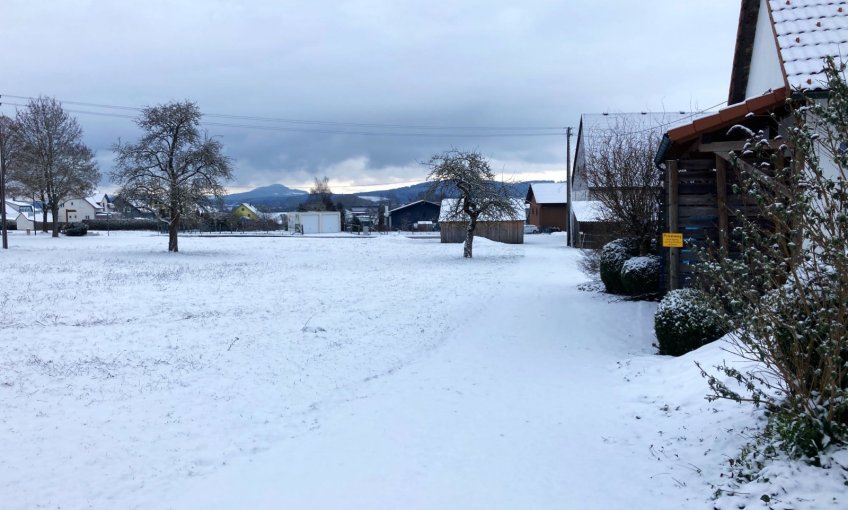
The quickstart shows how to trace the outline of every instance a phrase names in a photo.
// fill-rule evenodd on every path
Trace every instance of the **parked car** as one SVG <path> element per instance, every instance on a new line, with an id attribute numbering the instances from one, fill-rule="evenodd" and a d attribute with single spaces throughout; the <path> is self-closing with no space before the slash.
<path id="1" fill-rule="evenodd" d="M 524 234 L 535 234 L 539 233 L 539 228 L 535 225 L 529 224 L 525 224 L 524 227 Z"/>

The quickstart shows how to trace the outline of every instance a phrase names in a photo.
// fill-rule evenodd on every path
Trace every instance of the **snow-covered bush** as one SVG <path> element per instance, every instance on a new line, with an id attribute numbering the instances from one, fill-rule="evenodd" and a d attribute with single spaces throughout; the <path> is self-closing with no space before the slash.
<path id="1" fill-rule="evenodd" d="M 88 227 L 85 223 L 81 222 L 72 222 L 67 224 L 63 227 L 62 232 L 67 236 L 82 236 L 87 235 Z"/>
<path id="2" fill-rule="evenodd" d="M 638 252 L 638 248 L 632 240 L 626 239 L 618 239 L 608 243 L 601 248 L 600 261 L 600 277 L 605 286 L 607 292 L 615 294 L 621 294 L 626 292 L 621 279 L 621 270 L 626 261 L 635 256 Z"/>
<path id="3" fill-rule="evenodd" d="M 635 257 L 628 259 L 623 265 L 620 274 L 620 279 L 625 292 L 632 295 L 639 295 L 654 294 L 658 292 L 661 261 L 658 256 L 650 255 L 649 256 Z"/>
<path id="4" fill-rule="evenodd" d="M 714 393 L 710 396 L 766 405 L 772 412 L 768 429 L 774 432 L 771 443 L 792 455 L 817 461 L 819 453 L 832 444 L 848 444 L 848 150 L 848 84 L 844 78 L 845 66 L 829 61 L 825 70 L 829 92 L 828 102 L 811 102 L 797 111 L 779 155 L 772 152 L 773 142 L 762 131 L 750 137 L 744 150 L 734 158 L 739 181 L 734 190 L 756 205 L 757 216 L 752 219 L 741 213 L 734 214 L 737 225 L 732 232 L 731 247 L 742 252 L 736 257 L 723 248 L 703 253 L 705 262 L 698 267 L 699 277 L 710 294 L 721 299 L 734 332 L 730 337 L 735 352 L 754 363 L 746 371 L 725 364 L 714 368 L 737 382 L 740 390 L 729 388 L 722 379 L 704 372 Z"/>
<path id="5" fill-rule="evenodd" d="M 680 289 L 669 292 L 661 301 L 655 315 L 655 331 L 659 344 L 660 354 L 678 356 L 685 354 L 721 337 L 722 336 L 721 317 L 714 306 L 703 293 L 694 289 Z"/>

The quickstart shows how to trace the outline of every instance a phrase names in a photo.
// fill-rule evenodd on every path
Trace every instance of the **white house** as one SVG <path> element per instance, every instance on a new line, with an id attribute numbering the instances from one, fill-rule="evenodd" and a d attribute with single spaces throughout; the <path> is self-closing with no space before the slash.
<path id="1" fill-rule="evenodd" d="M 91 220 L 95 219 L 97 214 L 103 212 L 103 208 L 100 204 L 97 197 L 87 197 L 85 198 L 71 198 L 60 204 L 59 209 L 59 221 L 64 223 Z"/>

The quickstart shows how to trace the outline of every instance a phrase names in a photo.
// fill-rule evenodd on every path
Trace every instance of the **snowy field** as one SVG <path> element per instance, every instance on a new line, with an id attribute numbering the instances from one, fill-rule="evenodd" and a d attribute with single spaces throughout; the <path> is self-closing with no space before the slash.
<path id="1" fill-rule="evenodd" d="M 77 238 L 11 235 L 11 249 L 0 254 L 0 505 L 3 509 L 244 508 L 343 509 L 594 509 L 765 508 L 764 493 L 774 508 L 845 508 L 847 455 L 835 455 L 830 471 L 778 462 L 769 485 L 748 484 L 734 497 L 710 499 L 729 473 L 728 461 L 761 424 L 762 416 L 748 407 L 703 400 L 707 388 L 692 361 L 713 365 L 726 356 L 716 344 L 677 359 L 655 356 L 652 326 L 655 303 L 619 301 L 577 288 L 586 279 L 577 268 L 578 254 L 560 236 L 526 235 L 526 245 L 510 246 L 477 239 L 474 260 L 461 259 L 461 246 L 399 236 L 336 238 L 180 238 L 180 254 L 168 254 L 166 237 L 130 232 Z"/>

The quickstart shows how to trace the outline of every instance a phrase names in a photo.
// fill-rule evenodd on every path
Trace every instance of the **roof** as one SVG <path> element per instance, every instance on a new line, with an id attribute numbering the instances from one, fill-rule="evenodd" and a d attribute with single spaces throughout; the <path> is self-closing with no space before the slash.
<path id="1" fill-rule="evenodd" d="M 619 113 L 585 114 L 581 115 L 580 133 L 578 143 L 584 138 L 587 143 L 595 137 L 601 137 L 614 130 L 626 129 L 631 132 L 647 132 L 654 131 L 661 134 L 674 127 L 691 122 L 695 119 L 708 114 L 704 112 L 684 112 L 653 112 Z"/>
<path id="2" fill-rule="evenodd" d="M 742 0 L 728 101 L 736 103 L 744 100 L 749 82 L 759 17 L 766 16 L 764 23 L 772 29 L 768 37 L 762 37 L 761 41 L 774 40 L 786 86 L 792 89 L 827 90 L 822 74 L 824 57 L 843 58 L 848 54 L 848 0 L 764 0 L 768 12 L 761 12 L 761 0 Z"/>
<path id="3" fill-rule="evenodd" d="M 598 201 L 576 201 L 569 205 L 573 215 L 578 222 L 596 222 L 601 220 L 602 214 L 602 202 Z"/>
<path id="4" fill-rule="evenodd" d="M 479 217 L 477 221 L 526 221 L 525 203 L 523 199 L 509 199 L 513 204 L 514 210 L 514 214 L 501 217 L 495 217 L 490 214 L 484 214 Z M 464 213 L 459 217 L 453 217 L 451 213 L 455 209 L 457 202 L 462 199 L 454 198 L 447 198 L 442 200 L 439 218 L 439 222 L 454 221 L 467 221 L 468 217 Z"/>
<path id="5" fill-rule="evenodd" d="M 822 89 L 824 84 L 821 75 L 823 68 L 823 58 L 828 56 L 837 57 L 848 55 L 848 2 L 828 0 L 769 0 L 768 2 L 785 74 L 790 87 Z"/>
<path id="6" fill-rule="evenodd" d="M 528 192 L 528 198 L 531 192 L 537 204 L 562 204 L 567 203 L 567 183 L 562 182 L 560 183 L 531 183 Z"/>
<path id="7" fill-rule="evenodd" d="M 244 207 L 254 214 L 254 215 L 259 216 L 259 212 L 255 207 L 248 203 L 241 203 L 240 206 Z"/>
<path id="8" fill-rule="evenodd" d="M 425 203 L 430 204 L 436 207 L 440 206 L 441 205 L 437 203 L 424 200 L 419 200 L 414 202 L 400 206 L 396 208 L 390 210 L 389 213 L 393 213 L 400 210 L 422 203 Z"/>
<path id="9" fill-rule="evenodd" d="M 780 89 L 727 107 L 707 116 L 702 117 L 690 123 L 669 130 L 667 136 L 673 143 L 691 139 L 703 133 L 715 130 L 723 126 L 729 126 L 738 122 L 743 119 L 749 114 L 760 114 L 771 110 L 783 104 L 787 98 L 787 93 L 785 89 Z"/>

